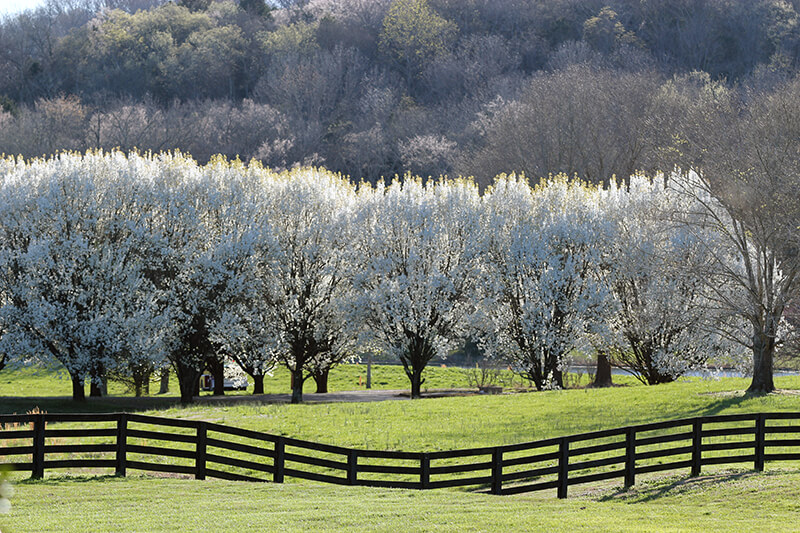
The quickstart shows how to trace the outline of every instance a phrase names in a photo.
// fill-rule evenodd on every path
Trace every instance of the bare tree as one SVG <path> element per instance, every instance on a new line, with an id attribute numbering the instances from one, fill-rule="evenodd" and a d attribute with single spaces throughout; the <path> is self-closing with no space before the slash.
<path id="1" fill-rule="evenodd" d="M 797 203 L 800 192 L 800 161 L 797 140 L 800 135 L 800 80 L 795 80 L 769 95 L 746 95 L 742 98 L 720 101 L 708 111 L 702 124 L 685 132 L 687 145 L 691 151 L 690 160 L 698 170 L 673 179 L 673 186 L 697 199 L 701 207 L 687 222 L 712 228 L 724 237 L 727 247 L 725 253 L 718 253 L 707 272 L 711 287 L 732 286 L 736 289 L 731 297 L 724 291 L 717 291 L 718 305 L 749 324 L 749 332 L 731 330 L 730 335 L 753 351 L 753 377 L 748 393 L 767 393 L 774 390 L 773 371 L 775 350 L 780 341 L 780 325 L 787 306 L 800 290 L 800 209 Z"/>

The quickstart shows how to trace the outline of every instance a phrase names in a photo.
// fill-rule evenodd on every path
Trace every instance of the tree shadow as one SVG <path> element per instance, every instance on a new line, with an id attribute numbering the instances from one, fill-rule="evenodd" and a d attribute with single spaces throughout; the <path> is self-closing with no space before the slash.
<path id="1" fill-rule="evenodd" d="M 604 502 L 614 501 L 626 503 L 643 503 L 656 501 L 662 498 L 669 497 L 685 493 L 698 491 L 749 478 L 755 476 L 766 476 L 778 474 L 780 472 L 773 472 L 769 473 L 752 471 L 740 471 L 724 473 L 703 475 L 695 477 L 684 477 L 668 482 L 660 482 L 654 480 L 649 483 L 640 484 L 628 489 L 621 488 L 597 499 L 597 501 Z"/>

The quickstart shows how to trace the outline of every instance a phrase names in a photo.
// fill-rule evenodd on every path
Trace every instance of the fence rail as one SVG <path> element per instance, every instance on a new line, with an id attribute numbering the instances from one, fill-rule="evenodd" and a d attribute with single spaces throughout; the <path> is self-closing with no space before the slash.
<path id="1" fill-rule="evenodd" d="M 619 478 L 629 488 L 640 474 L 687 469 L 696 477 L 705 465 L 752 464 L 754 469 L 761 472 L 768 461 L 800 461 L 800 413 L 764 413 L 708 416 L 631 426 L 510 445 L 422 453 L 351 449 L 201 421 L 162 418 L 128 413 L 104 414 L 40 414 L 0 415 L 0 466 L 31 472 L 31 478 L 43 478 L 45 470 L 86 468 L 111 469 L 122 477 L 130 470 L 170 473 L 206 478 L 283 483 L 287 477 L 334 484 L 417 489 L 472 487 L 497 495 L 556 489 L 557 497 L 566 499 L 569 486 Z"/>

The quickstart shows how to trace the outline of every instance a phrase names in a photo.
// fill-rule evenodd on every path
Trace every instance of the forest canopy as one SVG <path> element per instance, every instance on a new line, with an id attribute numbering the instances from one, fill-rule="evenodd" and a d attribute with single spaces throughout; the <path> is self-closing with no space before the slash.
<path id="1" fill-rule="evenodd" d="M 671 168 L 688 133 L 681 130 L 689 116 L 696 125 L 709 118 L 720 99 L 760 102 L 795 77 L 800 49 L 800 1 L 684 0 L 643 3 L 635 0 L 264 0 L 177 0 L 50 0 L 43 7 L 0 19 L 0 152 L 35 157 L 63 150 L 109 149 L 182 150 L 205 162 L 217 153 L 280 168 L 313 164 L 372 182 L 408 171 L 422 175 L 473 175 L 483 185 L 500 172 L 525 172 L 536 177 L 561 172 L 601 182 L 638 171 Z"/>

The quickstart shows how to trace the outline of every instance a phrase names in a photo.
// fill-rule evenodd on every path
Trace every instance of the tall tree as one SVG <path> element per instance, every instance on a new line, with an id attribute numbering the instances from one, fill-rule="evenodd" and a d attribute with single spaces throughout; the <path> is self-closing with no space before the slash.
<path id="1" fill-rule="evenodd" d="M 359 226 L 368 229 L 355 249 L 357 274 L 354 283 L 361 296 L 354 300 L 352 324 L 364 324 L 368 329 L 365 335 L 377 350 L 395 356 L 400 360 L 411 383 L 411 397 L 421 397 L 422 373 L 429 361 L 436 356 L 444 357 L 466 330 L 466 318 L 474 303 L 476 276 L 479 266 L 478 242 L 481 229 L 478 192 L 474 184 L 463 180 L 423 183 L 408 177 L 404 182 L 396 181 L 387 187 L 381 185 L 363 196 Z"/>
<path id="2" fill-rule="evenodd" d="M 550 387 L 563 388 L 563 374 L 571 352 L 586 346 L 589 335 L 608 312 L 608 291 L 598 274 L 607 258 L 606 243 L 611 240 L 613 227 L 602 212 L 597 189 L 577 182 L 570 182 L 562 175 L 548 181 L 543 180 L 536 188 L 531 188 L 525 179 L 500 178 L 485 196 L 485 215 L 484 268 L 481 281 L 482 300 L 476 322 L 482 345 L 487 351 L 507 361 L 516 371 L 533 382 L 539 390 Z"/>
<path id="3" fill-rule="evenodd" d="M 733 292 L 716 292 L 719 305 L 749 324 L 749 332 L 731 330 L 730 334 L 751 350 L 753 359 L 753 377 L 748 392 L 767 393 L 774 390 L 773 372 L 775 347 L 780 341 L 782 318 L 787 305 L 800 291 L 800 209 L 797 200 L 800 190 L 800 160 L 797 139 L 800 135 L 800 80 L 795 80 L 766 95 L 753 94 L 749 100 L 735 99 L 720 100 L 707 110 L 704 120 L 684 129 L 690 161 L 697 170 L 673 176 L 670 185 L 694 199 L 698 208 L 686 216 L 686 222 L 701 229 L 710 228 L 724 238 L 724 249 L 714 254 L 713 266 L 706 273 L 712 288 L 733 287 Z"/>

